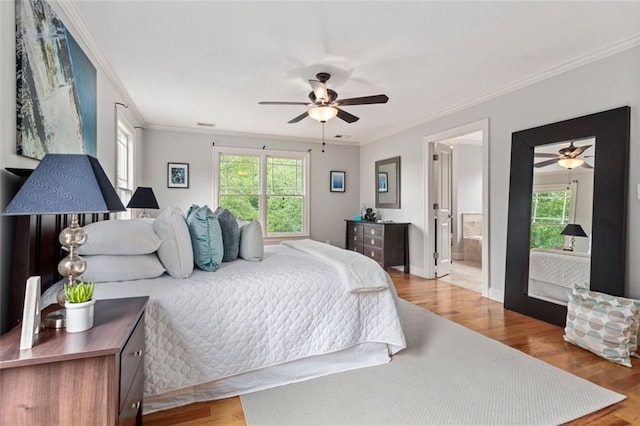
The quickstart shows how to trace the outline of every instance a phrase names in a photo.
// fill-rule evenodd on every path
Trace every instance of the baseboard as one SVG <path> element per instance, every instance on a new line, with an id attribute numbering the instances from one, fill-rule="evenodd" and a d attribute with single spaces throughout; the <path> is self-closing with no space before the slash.
<path id="1" fill-rule="evenodd" d="M 498 302 L 503 303 L 504 301 L 504 292 L 502 289 L 490 288 L 489 291 L 488 298 Z"/>

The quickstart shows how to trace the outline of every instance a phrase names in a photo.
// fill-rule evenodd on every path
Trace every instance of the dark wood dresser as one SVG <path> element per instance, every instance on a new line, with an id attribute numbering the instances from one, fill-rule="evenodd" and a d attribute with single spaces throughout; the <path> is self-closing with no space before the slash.
<path id="1" fill-rule="evenodd" d="M 23 425 L 142 425 L 143 370 L 145 346 L 144 314 L 148 296 L 122 299 L 98 300 L 95 305 L 94 327 L 84 332 L 68 333 L 63 329 L 42 329 L 32 349 L 20 351 L 20 326 L 0 338 L 0 424 Z"/>
<path id="2" fill-rule="evenodd" d="M 350 220 L 346 220 L 346 248 L 363 254 L 375 260 L 386 270 L 391 266 L 396 266 L 403 265 L 405 274 L 410 272 L 409 259 L 409 248 L 408 229 L 409 223 L 393 222 L 358 222 Z"/>

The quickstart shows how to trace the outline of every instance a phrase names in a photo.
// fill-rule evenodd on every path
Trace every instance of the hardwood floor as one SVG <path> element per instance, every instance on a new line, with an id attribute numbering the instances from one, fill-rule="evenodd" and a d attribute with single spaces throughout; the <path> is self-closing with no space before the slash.
<path id="1" fill-rule="evenodd" d="M 588 352 L 563 341 L 562 328 L 510 311 L 504 310 L 502 304 L 482 297 L 478 293 L 455 286 L 440 280 L 428 280 L 392 270 L 391 275 L 401 298 L 426 308 L 435 313 L 491 338 L 501 342 L 606 388 L 627 395 L 627 400 L 572 422 L 571 425 L 640 425 L 640 359 L 632 359 L 633 369 L 608 362 Z M 191 404 L 191 405 L 144 416 L 144 422 L 146 426 L 166 425 L 246 425 L 239 396 L 223 400 Z"/>

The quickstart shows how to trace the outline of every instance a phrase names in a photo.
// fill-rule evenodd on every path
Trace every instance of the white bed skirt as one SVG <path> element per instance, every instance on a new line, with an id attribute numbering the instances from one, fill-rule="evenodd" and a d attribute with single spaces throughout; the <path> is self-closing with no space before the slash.
<path id="1" fill-rule="evenodd" d="M 162 394 L 145 397 L 143 408 L 144 414 L 174 408 L 196 402 L 222 399 L 315 378 L 346 371 L 388 363 L 391 359 L 388 353 L 388 345 L 383 343 L 363 343 L 354 347 L 330 354 L 305 358 L 279 365 L 241 374 Z"/>

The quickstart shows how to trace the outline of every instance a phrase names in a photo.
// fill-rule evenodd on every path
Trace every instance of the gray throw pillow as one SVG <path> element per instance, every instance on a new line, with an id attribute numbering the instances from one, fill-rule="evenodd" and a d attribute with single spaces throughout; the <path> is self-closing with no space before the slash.
<path id="1" fill-rule="evenodd" d="M 221 228 L 224 251 L 222 262 L 228 262 L 238 259 L 240 240 L 240 231 L 236 220 L 233 214 L 228 210 L 219 206 L 214 213 L 217 217 Z"/>
<path id="2" fill-rule="evenodd" d="M 262 260 L 264 253 L 264 245 L 261 224 L 255 219 L 240 227 L 240 245 L 239 254 L 240 258 L 247 260 L 256 261 Z"/>

